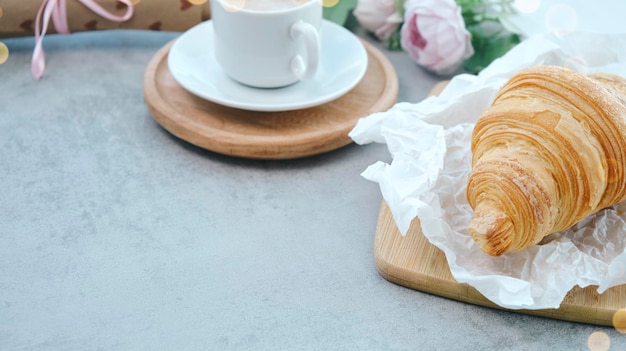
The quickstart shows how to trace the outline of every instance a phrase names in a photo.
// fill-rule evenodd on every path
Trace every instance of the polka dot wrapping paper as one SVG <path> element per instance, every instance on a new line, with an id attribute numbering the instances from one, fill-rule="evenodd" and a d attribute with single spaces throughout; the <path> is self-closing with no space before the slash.
<path id="1" fill-rule="evenodd" d="M 116 29 L 139 29 L 161 31 L 171 31 L 182 32 L 203 21 L 210 18 L 209 0 L 131 0 L 134 6 L 134 14 L 128 21 L 118 22 L 108 20 L 95 13 L 76 0 L 67 0 L 67 16 L 70 32 Z M 0 38 L 34 35 L 35 19 L 43 0 L 0 0 Z M 126 5 L 114 0 L 96 0 L 95 2 L 111 13 L 121 15 L 126 11 Z M 54 26 L 50 25 L 48 29 L 48 34 L 55 33 Z"/>

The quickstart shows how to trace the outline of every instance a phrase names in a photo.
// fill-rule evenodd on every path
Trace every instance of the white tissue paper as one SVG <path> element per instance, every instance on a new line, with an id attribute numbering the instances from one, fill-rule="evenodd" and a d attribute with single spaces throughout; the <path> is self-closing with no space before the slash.
<path id="1" fill-rule="evenodd" d="M 377 182 L 401 233 L 405 235 L 414 216 L 419 217 L 423 232 L 429 241 L 444 252 L 454 278 L 459 282 L 468 283 L 497 305 L 511 309 L 533 309 L 558 308 L 568 291 L 575 286 L 598 285 L 599 294 L 611 287 L 626 283 L 626 203 L 621 203 L 588 218 L 566 231 L 552 235 L 547 243 L 498 257 L 487 256 L 472 240 L 467 230 L 472 213 L 465 196 L 465 188 L 471 165 L 470 139 L 474 123 L 482 112 L 490 105 L 499 87 L 522 68 L 535 65 L 555 65 L 568 67 L 583 73 L 604 72 L 626 76 L 626 34 L 598 34 L 577 32 L 563 37 L 547 34 L 530 37 L 478 74 L 455 76 L 439 96 L 428 98 L 417 104 L 399 103 L 386 112 L 377 113 L 361 119 L 349 135 L 358 145 L 373 142 L 386 143 L 392 156 L 391 164 L 379 162 L 368 167 L 361 175 L 367 179 Z"/>

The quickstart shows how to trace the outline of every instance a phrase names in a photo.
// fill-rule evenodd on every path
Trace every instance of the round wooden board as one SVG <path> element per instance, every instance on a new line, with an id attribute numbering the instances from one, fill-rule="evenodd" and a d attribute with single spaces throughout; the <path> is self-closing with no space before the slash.
<path id="1" fill-rule="evenodd" d="M 150 62 L 144 74 L 143 88 L 145 101 L 153 117 L 161 126 L 174 135 L 190 143 L 215 152 L 232 156 L 257 159 L 289 159 L 314 155 L 330 151 L 351 143 L 348 133 L 352 130 L 359 118 L 388 109 L 397 102 L 398 88 L 398 78 L 391 64 L 383 54 L 369 43 L 362 41 L 368 55 L 368 67 L 362 80 L 349 92 L 340 98 L 319 106 L 300 110 L 280 112 L 256 112 L 232 108 L 213 103 L 193 95 L 180 86 L 170 73 L 167 62 L 167 56 L 174 40 L 159 50 Z"/>

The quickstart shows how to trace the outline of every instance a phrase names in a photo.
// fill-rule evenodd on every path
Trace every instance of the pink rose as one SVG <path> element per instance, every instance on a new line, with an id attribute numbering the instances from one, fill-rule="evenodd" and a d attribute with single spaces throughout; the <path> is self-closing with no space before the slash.
<path id="1" fill-rule="evenodd" d="M 407 0 L 405 7 L 404 23 L 401 29 L 401 46 L 419 65 L 440 75 L 452 74 L 463 62 L 475 53 L 471 44 L 471 34 L 466 30 L 464 21 L 461 13 L 461 9 L 454 0 Z"/>
<path id="2" fill-rule="evenodd" d="M 363 27 L 374 34 L 381 40 L 387 40 L 400 25 L 403 21 L 402 17 L 397 11 L 395 4 L 395 0 L 358 0 L 356 7 L 353 12 L 359 23 Z"/>

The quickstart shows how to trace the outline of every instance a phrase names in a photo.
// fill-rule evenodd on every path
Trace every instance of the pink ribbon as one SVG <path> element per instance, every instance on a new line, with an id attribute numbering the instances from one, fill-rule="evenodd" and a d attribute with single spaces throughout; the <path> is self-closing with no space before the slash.
<path id="1" fill-rule="evenodd" d="M 48 27 L 50 19 L 52 18 L 55 29 L 58 33 L 65 34 L 70 34 L 69 27 L 67 22 L 66 5 L 66 0 L 44 0 L 37 13 L 35 27 L 35 39 L 36 43 L 32 58 L 31 71 L 33 75 L 36 79 L 40 79 L 43 75 L 45 70 L 45 57 L 42 43 Z M 85 6 L 97 14 L 109 20 L 119 22 L 125 21 L 131 18 L 133 14 L 133 7 L 130 0 L 114 0 L 127 6 L 126 13 L 122 16 L 115 15 L 108 12 L 93 0 L 78 0 Z M 39 26 L 43 16 L 43 26 Z"/>

